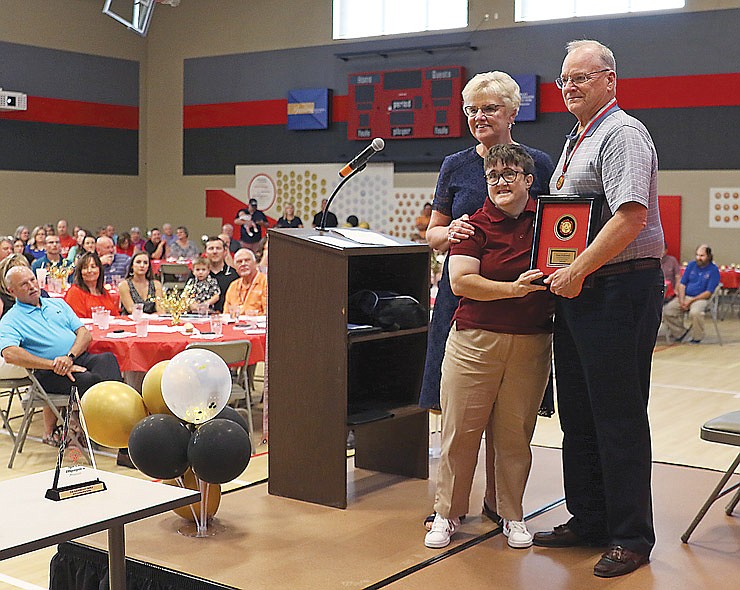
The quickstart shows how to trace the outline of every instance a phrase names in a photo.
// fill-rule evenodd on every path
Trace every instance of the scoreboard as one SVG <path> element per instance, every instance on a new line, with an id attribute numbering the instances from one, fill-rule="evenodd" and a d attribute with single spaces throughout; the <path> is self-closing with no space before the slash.
<path id="1" fill-rule="evenodd" d="M 465 82 L 465 69 L 460 66 L 450 66 L 391 71 L 355 73 L 349 75 L 348 139 L 355 140 L 379 137 L 387 139 L 402 139 L 452 137 L 460 137 L 464 129 L 461 92 Z"/>

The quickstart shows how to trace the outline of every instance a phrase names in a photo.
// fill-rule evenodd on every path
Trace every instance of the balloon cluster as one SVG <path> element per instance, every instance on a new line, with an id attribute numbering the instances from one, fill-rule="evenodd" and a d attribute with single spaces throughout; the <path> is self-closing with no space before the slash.
<path id="1" fill-rule="evenodd" d="M 228 367 L 219 356 L 209 350 L 191 349 L 178 354 L 171 361 L 163 361 L 152 367 L 144 378 L 141 397 L 133 388 L 118 382 L 102 382 L 90 388 L 82 398 L 81 404 L 91 439 L 102 445 L 115 448 L 128 447 L 131 460 L 142 473 L 155 479 L 174 480 L 181 486 L 201 490 L 208 507 L 208 516 L 212 516 L 218 506 L 219 484 L 230 481 L 242 473 L 250 461 L 251 447 L 247 422 L 233 409 L 226 405 L 231 392 L 231 377 Z M 215 509 L 204 491 L 204 484 L 216 484 L 217 491 L 210 494 L 210 499 L 216 498 Z M 197 517 L 200 507 L 177 511 L 184 518 Z"/>

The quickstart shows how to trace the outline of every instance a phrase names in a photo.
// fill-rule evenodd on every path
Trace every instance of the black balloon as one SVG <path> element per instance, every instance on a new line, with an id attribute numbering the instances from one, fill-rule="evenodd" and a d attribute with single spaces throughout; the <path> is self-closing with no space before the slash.
<path id="1" fill-rule="evenodd" d="M 163 414 L 155 414 L 142 419 L 132 430 L 129 437 L 129 456 L 136 467 L 147 476 L 157 479 L 173 479 L 183 475 L 189 466 L 188 455 L 188 447 L 191 437 L 190 429 L 175 416 Z"/>
<path id="2" fill-rule="evenodd" d="M 245 430 L 238 424 L 232 420 L 214 418 L 200 426 L 190 440 L 187 453 L 192 469 L 199 478 L 208 483 L 219 484 L 228 482 L 237 477 L 247 466 L 251 457 L 251 446 L 249 437 Z"/>
<path id="3" fill-rule="evenodd" d="M 239 411 L 229 406 L 225 406 L 223 410 L 219 414 L 214 417 L 214 419 L 224 419 L 233 421 L 237 423 L 249 434 L 249 429 L 247 421 L 240 413 Z M 248 409 L 243 411 L 249 411 Z"/>

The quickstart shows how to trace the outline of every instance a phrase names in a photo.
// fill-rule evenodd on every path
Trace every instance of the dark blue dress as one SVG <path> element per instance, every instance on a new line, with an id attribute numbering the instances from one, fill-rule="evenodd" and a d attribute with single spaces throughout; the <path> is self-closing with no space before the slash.
<path id="1" fill-rule="evenodd" d="M 456 220 L 464 214 L 471 215 L 482 207 L 487 197 L 487 187 L 484 176 L 484 160 L 478 155 L 475 146 L 446 157 L 441 167 L 433 204 L 433 209 Z M 427 350 L 424 373 L 419 405 L 424 408 L 440 408 L 440 389 L 441 367 L 452 318 L 460 300 L 452 293 L 449 280 L 448 257 L 444 265 L 429 329 Z M 534 160 L 536 172 L 530 194 L 534 199 L 543 194 L 549 194 L 549 182 L 554 170 L 554 165 L 550 157 L 544 152 L 522 145 Z"/>

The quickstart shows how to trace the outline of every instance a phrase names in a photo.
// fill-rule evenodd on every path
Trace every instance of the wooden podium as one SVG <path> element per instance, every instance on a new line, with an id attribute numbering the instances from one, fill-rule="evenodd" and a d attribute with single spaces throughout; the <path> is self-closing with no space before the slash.
<path id="1" fill-rule="evenodd" d="M 415 297 L 427 310 L 429 301 L 430 253 L 428 246 L 386 236 L 394 245 L 372 246 L 346 240 L 334 232 L 309 229 L 270 229 L 270 259 L 268 305 L 268 343 L 270 391 L 269 406 L 269 493 L 340 508 L 347 507 L 347 470 L 346 441 L 349 428 L 355 431 L 355 466 L 360 468 L 418 478 L 428 478 L 428 415 L 418 404 L 426 350 L 427 327 L 385 332 L 349 332 L 348 327 L 349 296 L 363 289 L 392 291 Z M 382 411 L 391 416 L 375 420 Z"/>

